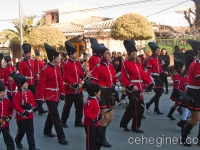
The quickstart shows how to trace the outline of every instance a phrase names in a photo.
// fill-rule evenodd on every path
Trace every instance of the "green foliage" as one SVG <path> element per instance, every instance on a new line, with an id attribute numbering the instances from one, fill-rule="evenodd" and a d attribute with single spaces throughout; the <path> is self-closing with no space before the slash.
<path id="1" fill-rule="evenodd" d="M 30 42 L 32 46 L 37 47 L 44 47 L 44 43 L 47 43 L 52 46 L 56 48 L 57 47 L 63 46 L 65 41 L 66 41 L 66 39 L 62 32 L 59 30 L 51 26 L 42 26 L 38 27 L 34 30 L 33 31 L 31 34 L 31 38 Z"/>
<path id="2" fill-rule="evenodd" d="M 151 23 L 144 17 L 138 14 L 132 13 L 128 13 L 118 18 L 113 25 L 111 29 L 111 37 L 117 40 L 123 40 L 127 39 L 138 40 L 144 40 L 151 39 L 155 37 L 153 29 Z"/>

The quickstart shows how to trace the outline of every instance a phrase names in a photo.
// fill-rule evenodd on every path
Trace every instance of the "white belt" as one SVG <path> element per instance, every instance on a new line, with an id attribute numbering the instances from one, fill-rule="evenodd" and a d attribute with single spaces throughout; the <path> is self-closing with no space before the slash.
<path id="1" fill-rule="evenodd" d="M 101 88 L 111 88 L 113 87 L 101 86 Z"/>
<path id="2" fill-rule="evenodd" d="M 161 76 L 159 75 L 161 74 L 155 73 L 151 73 L 151 75 Z"/>
<path id="3" fill-rule="evenodd" d="M 141 80 L 131 80 L 131 82 L 141 82 Z"/>
<path id="4" fill-rule="evenodd" d="M 198 89 L 200 89 L 200 86 L 197 86 L 187 85 L 187 88 Z"/>
<path id="5" fill-rule="evenodd" d="M 10 93 L 15 92 L 16 92 L 16 90 L 10 91 L 11 90 L 7 90 L 7 92 L 12 92 Z"/>
<path id="6" fill-rule="evenodd" d="M 68 83 L 64 82 L 65 85 L 70 85 Z"/>
<path id="7" fill-rule="evenodd" d="M 55 92 L 59 91 L 59 88 L 45 88 L 45 89 L 53 91 L 57 91 Z"/>
<path id="8" fill-rule="evenodd" d="M 35 77 L 26 77 L 27 79 L 31 79 Z"/>

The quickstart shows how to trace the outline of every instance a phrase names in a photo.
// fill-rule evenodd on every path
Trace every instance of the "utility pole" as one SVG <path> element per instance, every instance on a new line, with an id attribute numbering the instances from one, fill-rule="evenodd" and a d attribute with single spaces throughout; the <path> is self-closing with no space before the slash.
<path id="1" fill-rule="evenodd" d="M 18 0 L 19 2 L 19 15 L 20 29 L 20 37 L 21 45 L 20 43 L 21 53 L 22 56 L 23 51 L 22 47 L 23 43 L 23 37 L 22 24 L 22 18 L 23 20 L 22 15 L 22 11 L 21 7 L 22 9 L 20 0 Z"/>

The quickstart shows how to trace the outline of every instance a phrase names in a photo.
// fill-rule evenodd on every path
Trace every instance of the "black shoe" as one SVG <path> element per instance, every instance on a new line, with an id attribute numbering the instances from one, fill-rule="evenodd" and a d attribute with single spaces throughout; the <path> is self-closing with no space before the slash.
<path id="1" fill-rule="evenodd" d="M 33 148 L 29 148 L 29 150 L 41 150 L 35 147 Z"/>
<path id="2" fill-rule="evenodd" d="M 132 131 L 132 132 L 141 133 L 145 132 L 144 131 L 139 129 L 140 128 L 133 130 Z"/>
<path id="3" fill-rule="evenodd" d="M 112 145 L 108 143 L 106 139 L 104 139 L 102 145 L 104 147 L 112 147 Z"/>
<path id="4" fill-rule="evenodd" d="M 84 124 L 82 123 L 75 123 L 75 127 L 84 127 Z"/>
<path id="5" fill-rule="evenodd" d="M 16 143 L 17 148 L 19 149 L 23 149 L 23 145 L 20 143 Z"/>
<path id="6" fill-rule="evenodd" d="M 166 91 L 165 94 L 168 94 L 168 91 Z"/>
<path id="7" fill-rule="evenodd" d="M 164 114 L 162 112 L 161 113 L 159 109 L 155 110 L 157 109 L 154 109 L 154 115 L 155 113 L 160 115 Z"/>
<path id="8" fill-rule="evenodd" d="M 146 118 L 143 114 L 142 117 L 142 119 L 145 119 Z"/>
<path id="9" fill-rule="evenodd" d="M 56 134 L 53 134 L 52 132 L 50 133 L 46 133 L 48 134 L 44 133 L 45 136 L 52 137 L 56 137 Z"/>
<path id="10" fill-rule="evenodd" d="M 63 128 L 68 128 L 68 125 L 65 123 L 63 123 L 61 124 Z"/>
<path id="11" fill-rule="evenodd" d="M 121 127 L 124 128 L 125 131 L 131 131 L 131 128 L 130 130 L 127 126 L 125 127 Z"/>
<path id="12" fill-rule="evenodd" d="M 61 138 L 63 139 L 59 140 L 59 143 L 63 145 L 67 145 L 68 144 L 68 140 L 67 142 L 66 138 Z"/>
<path id="13" fill-rule="evenodd" d="M 39 111 L 39 115 L 41 115 L 49 112 L 47 111 L 49 110 L 40 109 Z"/>
<path id="14" fill-rule="evenodd" d="M 176 120 L 175 119 L 172 115 L 174 113 L 175 109 L 175 108 L 171 107 L 170 111 L 167 116 L 169 118 L 172 120 Z"/>

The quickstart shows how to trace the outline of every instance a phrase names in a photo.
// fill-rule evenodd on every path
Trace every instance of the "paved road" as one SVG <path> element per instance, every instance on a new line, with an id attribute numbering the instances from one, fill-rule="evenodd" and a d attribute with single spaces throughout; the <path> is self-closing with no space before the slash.
<path id="1" fill-rule="evenodd" d="M 115 118 L 113 122 L 108 126 L 107 137 L 108 141 L 114 146 L 111 148 L 102 148 L 102 150 L 130 150 L 134 149 L 141 150 L 154 150 L 158 149 L 167 150 L 171 149 L 172 150 L 178 150 L 187 149 L 187 148 L 177 143 L 176 139 L 180 134 L 180 128 L 175 124 L 180 120 L 180 116 L 177 111 L 174 113 L 175 121 L 169 120 L 166 116 L 169 110 L 173 103 L 169 98 L 171 94 L 163 94 L 160 101 L 160 110 L 165 114 L 162 115 L 153 114 L 154 105 L 150 106 L 150 113 L 145 112 L 145 116 L 148 118 L 142 120 L 142 125 L 141 129 L 145 132 L 142 134 L 130 132 L 125 132 L 123 129 L 119 128 L 119 123 L 121 118 L 124 111 L 123 106 L 118 106 L 115 110 Z M 39 148 L 42 150 L 85 150 L 85 133 L 83 128 L 74 127 L 74 115 L 75 111 L 73 106 L 71 112 L 68 124 L 69 128 L 64 129 L 66 136 L 69 141 L 69 145 L 64 146 L 59 144 L 58 143 L 56 138 L 50 138 L 43 136 L 43 131 L 44 123 L 47 115 L 40 116 L 37 114 L 35 114 L 34 122 L 35 128 L 35 138 L 38 149 Z M 11 122 L 10 131 L 12 136 L 15 137 L 17 131 L 15 118 Z M 189 136 L 193 138 L 197 136 L 198 126 L 195 126 Z M 6 149 L 4 145 L 2 135 L 0 135 L 0 150 L 4 150 Z M 149 94 L 144 94 L 145 98 L 145 102 L 149 101 L 149 100 L 153 95 L 153 93 Z M 25 137 L 22 143 L 24 147 L 24 150 L 28 150 L 27 142 Z M 195 150 L 200 148 L 200 146 L 194 145 L 189 150 Z M 63 101 L 59 105 L 59 111 L 62 112 Z M 133 142 L 133 137 L 136 140 L 134 144 L 129 144 L 128 139 L 130 139 L 130 142 Z M 170 143 L 170 138 L 174 138 L 174 144 Z M 85 100 L 88 94 L 84 93 L 84 98 Z M 168 93 L 171 93 L 171 85 Z"/>

